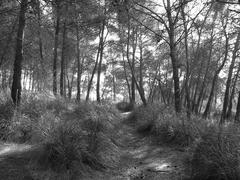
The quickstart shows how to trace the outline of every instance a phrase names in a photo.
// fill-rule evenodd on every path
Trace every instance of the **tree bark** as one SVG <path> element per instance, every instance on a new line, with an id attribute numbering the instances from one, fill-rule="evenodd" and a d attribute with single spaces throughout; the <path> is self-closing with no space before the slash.
<path id="1" fill-rule="evenodd" d="M 236 75 L 235 73 L 234 81 L 232 87 L 232 89 L 229 101 L 229 105 L 227 109 L 227 111 L 226 118 L 229 119 L 231 117 L 232 113 L 233 100 L 234 100 L 236 85 L 238 80 L 240 69 L 240 62 L 239 65 Z"/>
<path id="2" fill-rule="evenodd" d="M 22 89 L 21 84 L 22 64 L 23 58 L 23 45 L 24 31 L 26 18 L 25 15 L 27 10 L 28 4 L 28 0 L 22 0 L 19 14 L 19 21 L 17 34 L 16 47 L 16 51 L 14 65 L 13 81 L 12 84 L 11 96 L 14 104 L 17 105 L 20 103 L 21 97 L 21 93 Z"/>
<path id="3" fill-rule="evenodd" d="M 76 101 L 79 102 L 80 102 L 81 90 L 81 70 L 80 55 L 80 39 L 79 30 L 78 21 L 76 27 L 77 43 L 77 55 L 76 53 L 77 59 L 77 92 Z"/>
<path id="4" fill-rule="evenodd" d="M 56 95 L 57 95 L 57 60 L 58 52 L 57 54 L 58 46 L 59 35 L 60 25 L 60 11 L 59 13 L 60 9 L 59 2 L 56 1 L 56 19 L 55 34 L 54 47 L 53 68 L 53 94 Z"/>
<path id="5" fill-rule="evenodd" d="M 61 64 L 60 79 L 60 95 L 63 97 L 65 97 L 64 89 L 65 75 L 66 74 L 65 70 L 66 72 L 65 68 L 66 70 L 65 66 L 66 62 L 65 64 L 65 56 L 66 40 L 66 33 L 67 35 L 66 26 L 66 19 L 65 17 L 63 28 L 63 32 L 62 37 L 63 35 L 62 40 L 63 38 L 62 43 L 62 51 Z"/>
<path id="6" fill-rule="evenodd" d="M 226 118 L 227 108 L 229 104 L 229 92 L 231 84 L 232 79 L 232 75 L 235 63 L 236 57 L 237 57 L 237 53 L 239 48 L 240 32 L 238 32 L 237 38 L 235 43 L 233 52 L 232 56 L 232 60 L 229 68 L 228 79 L 227 77 L 226 88 L 224 98 L 223 107 L 221 117 L 220 123 L 223 124 Z"/>
<path id="7" fill-rule="evenodd" d="M 139 94 L 144 106 L 148 105 L 147 104 L 147 101 L 143 94 L 141 92 L 140 88 L 136 79 L 134 70 L 132 65 L 133 65 L 130 60 L 129 54 L 130 38 L 130 17 L 128 17 L 128 26 L 127 35 L 128 33 L 127 38 L 127 59 L 131 72 L 132 78 L 134 79 L 132 79 L 136 86 L 139 93 Z"/>
<path id="8" fill-rule="evenodd" d="M 226 33 L 226 31 L 224 31 L 225 37 L 226 38 L 224 58 L 221 64 L 218 68 L 214 75 L 212 82 L 212 84 L 209 97 L 207 103 L 203 116 L 205 118 L 207 118 L 209 116 L 211 109 L 212 100 L 214 96 L 214 90 L 217 83 L 218 76 L 221 71 L 223 68 L 227 60 L 228 54 L 229 39 Z"/>
<path id="9" fill-rule="evenodd" d="M 235 118 L 235 122 L 240 123 L 240 90 L 238 93 L 238 100 L 236 112 Z"/>
<path id="10" fill-rule="evenodd" d="M 103 20 L 101 31 L 100 42 L 100 54 L 98 66 L 97 75 L 97 81 L 96 94 L 97 98 L 96 96 L 97 102 L 101 103 L 100 102 L 101 100 L 100 91 L 100 84 L 101 72 L 103 56 L 104 44 L 104 36 L 105 24 L 105 20 Z"/>
<path id="11" fill-rule="evenodd" d="M 190 99 L 189 84 L 190 68 L 189 63 L 189 59 L 188 42 L 188 30 L 186 20 L 186 15 L 184 9 L 184 5 L 182 5 L 181 12 L 183 20 L 184 31 L 185 37 L 184 36 L 185 50 L 186 66 L 186 73 L 185 86 L 184 84 L 185 88 L 185 96 L 187 107 L 187 117 L 190 118 L 191 114 L 191 108 Z"/>
<path id="12" fill-rule="evenodd" d="M 178 65 L 177 52 L 175 38 L 175 25 L 173 21 L 172 13 L 171 12 L 172 10 L 170 6 L 170 0 L 167 0 L 167 14 L 169 25 L 168 35 L 169 35 L 170 56 L 171 57 L 173 74 L 174 88 L 174 93 L 175 107 L 175 111 L 178 113 L 180 113 L 182 108 L 181 105 L 180 85 L 179 82 Z"/>
<path id="13" fill-rule="evenodd" d="M 94 74 L 96 73 L 98 62 L 99 56 L 100 54 L 101 42 L 99 39 L 99 43 L 97 55 L 94 67 L 92 72 L 91 77 L 89 81 L 88 86 L 86 98 L 86 101 L 90 100 L 89 99 L 91 89 L 92 85 L 92 80 L 93 82 Z M 99 35 L 99 37 L 101 33 L 101 29 Z"/>

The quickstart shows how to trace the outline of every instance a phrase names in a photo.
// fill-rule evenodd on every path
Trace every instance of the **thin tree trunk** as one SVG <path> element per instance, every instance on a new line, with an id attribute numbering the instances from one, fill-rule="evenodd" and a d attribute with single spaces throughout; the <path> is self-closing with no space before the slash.
<path id="1" fill-rule="evenodd" d="M 123 42 L 121 46 L 122 54 L 123 62 L 124 74 L 128 90 L 129 102 L 133 101 L 131 99 L 131 91 L 130 84 L 128 78 L 126 67 L 125 57 L 124 50 Z M 120 40 L 124 41 L 123 40 L 123 37 L 119 28 L 119 32 Z M 122 30 L 123 32 L 123 28 L 121 28 Z"/>
<path id="2" fill-rule="evenodd" d="M 185 97 L 187 105 L 187 117 L 190 118 L 191 114 L 191 109 L 190 111 L 191 107 L 190 100 L 189 83 L 190 70 L 189 64 L 189 60 L 188 43 L 188 31 L 185 14 L 184 10 L 184 6 L 182 6 L 181 11 L 182 16 L 183 20 L 184 29 L 185 39 L 184 37 L 185 49 L 186 66 L 186 73 L 185 86 L 184 84 L 185 88 Z"/>
<path id="3" fill-rule="evenodd" d="M 60 80 L 60 95 L 63 97 L 65 97 L 64 89 L 65 73 L 66 73 L 65 70 L 66 69 L 65 66 L 65 56 L 66 40 L 66 33 L 67 35 L 66 28 L 66 17 L 64 21 L 64 22 L 62 38 L 63 39 L 62 42 L 62 50 L 61 65 Z"/>
<path id="4" fill-rule="evenodd" d="M 87 101 L 89 100 L 90 92 L 92 84 L 93 78 L 94 78 L 94 74 L 96 73 L 98 62 L 100 51 L 101 46 L 101 42 L 99 39 L 99 44 L 98 48 L 97 55 L 94 67 L 92 72 L 91 77 L 89 81 L 88 86 L 86 98 L 86 102 Z M 99 37 L 101 33 L 101 29 L 100 32 Z"/>
<path id="5" fill-rule="evenodd" d="M 209 116 L 211 109 L 212 100 L 214 96 L 214 90 L 217 83 L 218 76 L 221 71 L 223 68 L 227 60 L 228 54 L 228 52 L 229 40 L 227 36 L 226 31 L 225 32 L 225 36 L 226 40 L 224 58 L 221 64 L 218 68 L 214 75 L 211 88 L 209 97 L 207 103 L 203 116 L 205 118 L 207 118 Z"/>
<path id="6" fill-rule="evenodd" d="M 37 3 L 37 12 L 38 28 L 38 36 L 39 46 L 40 60 L 41 70 L 43 74 L 40 75 L 41 81 L 41 83 L 38 79 L 39 88 L 38 86 L 39 90 L 43 88 L 42 86 L 44 85 L 45 78 L 46 74 L 47 74 L 45 69 L 44 67 L 44 63 L 43 48 L 43 44 L 41 32 L 41 13 L 40 4 L 40 0 L 38 0 Z"/>
<path id="7" fill-rule="evenodd" d="M 132 55 L 132 59 L 131 66 L 132 70 L 131 73 L 132 71 L 131 86 L 131 96 L 132 100 L 131 98 L 131 103 L 134 104 L 136 103 L 136 96 L 135 91 L 136 93 L 135 86 L 135 82 L 136 84 L 135 79 L 135 56 L 136 48 L 136 44 L 134 44 L 134 36 L 135 34 L 133 29 L 133 37 L 132 42 L 133 40 L 132 48 L 133 52 Z M 130 33 L 129 36 L 128 38 L 130 38 Z M 130 46 L 130 43 L 129 44 Z M 129 51 L 128 52 L 129 54 Z"/>
<path id="8" fill-rule="evenodd" d="M 199 108 L 201 101 L 201 100 L 203 97 L 204 89 L 206 85 L 207 76 L 209 72 L 210 63 L 212 58 L 213 46 L 214 30 L 215 22 L 216 18 L 214 18 L 211 26 L 212 26 L 211 36 L 209 37 L 211 37 L 210 40 L 210 50 L 208 59 L 207 66 L 204 76 L 203 82 L 201 87 L 197 101 L 197 103 L 195 107 L 195 114 L 198 114 L 199 112 Z"/>
<path id="9" fill-rule="evenodd" d="M 141 91 L 137 82 L 135 75 L 134 70 L 132 66 L 132 63 L 130 61 L 129 53 L 130 37 L 130 17 L 128 17 L 128 33 L 127 38 L 128 36 L 127 41 L 127 59 L 131 72 L 133 80 L 134 81 L 138 91 L 141 99 L 143 103 L 144 106 L 148 105 L 147 104 L 147 102 L 145 98 L 141 92 Z"/>
<path id="10" fill-rule="evenodd" d="M 143 58 L 143 54 L 142 39 L 140 42 L 140 48 L 139 46 L 140 52 L 140 67 L 139 72 L 140 70 L 139 75 L 139 84 L 140 92 L 144 98 L 145 100 L 145 94 L 143 84 L 144 86 L 143 81 L 143 65 L 144 67 L 143 60 L 144 62 Z"/>
<path id="11" fill-rule="evenodd" d="M 226 84 L 226 88 L 224 98 L 223 107 L 221 117 L 220 123 L 223 124 L 226 118 L 227 108 L 229 104 L 229 92 L 231 84 L 232 75 L 235 63 L 236 57 L 237 57 L 237 53 L 239 48 L 240 32 L 239 32 L 237 36 L 237 37 L 234 47 L 232 58 L 231 64 L 230 64 L 228 76 Z"/>
<path id="12" fill-rule="evenodd" d="M 56 5 L 56 19 L 55 34 L 54 47 L 53 68 L 53 91 L 54 95 L 57 95 L 57 59 L 58 53 L 57 55 L 58 45 L 59 36 L 60 24 L 60 11 L 59 13 L 60 9 L 59 2 L 57 2 Z"/>
<path id="13" fill-rule="evenodd" d="M 80 102 L 81 90 L 81 77 L 80 79 L 81 74 L 81 70 L 80 55 L 80 42 L 79 27 L 77 23 L 76 27 L 77 41 L 77 52 L 76 57 L 77 55 L 77 96 L 76 98 L 77 102 Z"/>
<path id="14" fill-rule="evenodd" d="M 102 62 L 103 58 L 104 42 L 104 36 L 105 24 L 105 20 L 103 20 L 101 33 L 100 40 L 100 54 L 98 66 L 97 75 L 97 81 L 96 94 L 97 98 L 96 96 L 97 102 L 101 103 L 100 102 L 101 100 L 100 91 L 100 82 L 101 74 Z"/>
<path id="15" fill-rule="evenodd" d="M 240 123 L 240 90 L 238 93 L 238 100 L 236 112 L 235 118 L 235 122 Z"/>
<path id="16" fill-rule="evenodd" d="M 232 111 L 233 102 L 235 94 L 236 85 L 238 80 L 240 70 L 240 66 L 239 66 L 236 74 L 234 78 L 234 83 L 233 81 L 232 89 L 229 101 L 229 105 L 227 109 L 227 111 L 226 118 L 229 119 L 231 117 Z"/>
<path id="17" fill-rule="evenodd" d="M 19 14 L 19 19 L 17 35 L 16 46 L 16 51 L 14 65 L 14 70 L 12 86 L 11 95 L 13 101 L 15 105 L 18 105 L 20 103 L 21 97 L 22 86 L 21 85 L 22 64 L 23 56 L 23 44 L 24 32 L 26 17 L 25 19 L 25 14 L 27 10 L 28 4 L 28 0 L 22 0 Z"/>
<path id="18" fill-rule="evenodd" d="M 204 19 L 202 23 L 199 31 L 198 32 L 198 39 L 196 51 L 194 54 L 195 54 L 194 59 L 196 59 L 198 62 L 200 59 L 200 42 L 204 26 L 204 25 L 208 18 L 208 16 L 211 11 L 213 4 L 214 3 L 212 3 L 206 14 Z M 199 83 L 201 75 L 201 73 L 203 66 L 203 62 L 205 61 L 201 61 L 201 65 L 198 72 L 198 75 L 194 91 L 193 90 L 193 95 L 191 99 L 192 99 L 192 105 L 191 110 L 194 111 L 195 109 L 196 103 L 197 105 L 196 100 L 199 87 L 200 84 Z M 194 83 L 193 84 L 194 86 Z"/>

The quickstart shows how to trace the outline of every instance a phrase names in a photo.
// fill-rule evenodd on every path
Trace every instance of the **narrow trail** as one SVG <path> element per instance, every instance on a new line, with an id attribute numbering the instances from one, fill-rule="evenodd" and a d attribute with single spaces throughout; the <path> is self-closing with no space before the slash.
<path id="1" fill-rule="evenodd" d="M 124 148 L 124 152 L 121 158 L 119 168 L 117 175 L 109 178 L 111 180 L 182 180 L 187 178 L 185 174 L 188 174 L 187 169 L 185 163 L 188 153 L 179 148 L 169 147 L 165 145 L 154 145 L 149 137 L 142 137 L 137 134 L 136 133 L 133 128 L 128 126 L 129 125 L 122 124 L 121 129 L 122 129 L 124 138 L 123 139 Z"/>
<path id="2" fill-rule="evenodd" d="M 164 180 L 178 180 L 185 179 L 187 170 L 184 162 L 187 156 L 187 153 L 178 149 L 172 147 L 168 147 L 163 145 L 153 145 L 149 137 L 141 137 L 135 133 L 134 128 L 131 127 L 123 123 L 121 123 L 120 127 L 122 135 L 121 142 L 119 142 L 123 145 L 122 149 L 122 153 L 118 167 L 110 170 L 109 172 L 101 173 L 96 173 L 99 174 L 95 177 L 89 178 L 95 180 Z M 40 151 L 39 147 L 34 147 L 29 145 L 19 144 L 8 144 L 0 143 L 0 180 L 34 180 L 31 176 L 30 170 L 29 163 L 34 155 L 36 155 L 37 151 Z M 126 115 L 122 118 L 125 119 Z"/>

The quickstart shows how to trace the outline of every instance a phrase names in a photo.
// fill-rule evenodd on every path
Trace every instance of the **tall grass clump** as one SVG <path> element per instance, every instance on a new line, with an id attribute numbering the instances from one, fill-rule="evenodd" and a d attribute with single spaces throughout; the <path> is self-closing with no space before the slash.
<path id="1" fill-rule="evenodd" d="M 63 99 L 57 98 L 48 98 L 45 96 L 41 96 L 38 94 L 23 94 L 22 100 L 20 106 L 14 109 L 13 115 L 9 121 L 10 122 L 9 131 L 8 138 L 7 136 L 8 141 L 12 141 L 20 143 L 38 143 L 42 142 L 44 138 L 43 134 L 47 134 L 60 120 L 62 115 L 67 111 L 67 105 Z"/>
<path id="2" fill-rule="evenodd" d="M 154 141 L 161 143 L 166 143 L 170 145 L 188 146 L 201 136 L 201 131 L 207 127 L 207 123 L 201 119 L 194 116 L 190 121 L 184 113 L 176 114 L 173 107 L 167 107 L 160 104 L 154 103 L 155 104 L 150 104 L 146 106 L 141 106 L 135 109 L 130 115 L 126 122 L 127 123 L 135 128 L 138 133 L 144 135 L 150 135 Z"/>
<path id="3" fill-rule="evenodd" d="M 62 119 L 47 133 L 44 135 L 43 148 L 41 153 L 38 153 L 38 159 L 33 163 L 39 172 L 48 170 L 50 173 L 46 176 L 52 180 L 57 175 L 57 179 L 64 176 L 67 179 L 74 179 L 74 177 L 80 177 L 85 175 L 93 170 L 99 170 L 101 171 L 117 165 L 121 154 L 121 150 L 117 144 L 118 133 L 117 126 L 120 116 L 110 107 L 87 103 L 83 103 L 78 105 L 75 109 L 64 114 Z M 38 176 L 42 173 L 35 175 Z"/>
<path id="4" fill-rule="evenodd" d="M 216 126 L 212 126 L 209 130 L 204 133 L 201 139 L 197 145 L 193 155 L 192 164 L 192 172 L 191 179 L 196 180 L 236 180 L 240 179 L 240 166 L 239 162 L 240 154 L 240 128 L 235 125 L 230 125 L 221 127 Z"/>
<path id="5" fill-rule="evenodd" d="M 11 97 L 4 93 L 1 93 L 0 96 L 0 140 L 6 140 L 10 132 L 9 129 L 10 124 L 11 126 L 11 118 L 13 117 L 14 113 L 14 106 L 12 102 Z"/>

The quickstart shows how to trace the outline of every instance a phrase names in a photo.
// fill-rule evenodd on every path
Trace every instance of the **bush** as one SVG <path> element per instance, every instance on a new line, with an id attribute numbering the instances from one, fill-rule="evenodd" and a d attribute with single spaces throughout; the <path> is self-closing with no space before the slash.
<path id="1" fill-rule="evenodd" d="M 11 100 L 11 98 L 5 95 L 5 97 L 2 93 L 0 96 L 0 140 L 6 140 L 8 136 L 9 132 L 9 127 L 11 124 L 11 118 L 13 117 L 14 111 L 14 106 Z"/>
<path id="2" fill-rule="evenodd" d="M 192 178 L 190 179 L 197 180 L 236 180 L 240 179 L 240 174 L 239 159 L 240 155 L 239 148 L 240 142 L 239 138 L 240 134 L 240 128 L 231 126 L 219 128 L 215 126 L 210 128 L 205 133 L 199 143 L 197 144 L 192 161 Z"/>
<path id="3" fill-rule="evenodd" d="M 55 123 L 54 127 L 46 133 L 42 133 L 43 139 L 44 139 L 42 152 L 38 154 L 35 162 L 33 162 L 34 166 L 37 167 L 38 171 L 44 170 L 44 171 L 48 170 L 52 171 L 47 176 L 52 179 L 54 174 L 60 178 L 59 171 L 61 176 L 66 175 L 66 179 L 71 179 L 76 176 L 82 176 L 92 169 L 99 170 L 103 170 L 107 168 L 116 166 L 121 155 L 119 147 L 114 143 L 117 139 L 118 133 L 116 126 L 118 117 L 120 117 L 115 111 L 111 111 L 111 108 L 87 103 L 83 103 L 78 106 L 72 111 L 67 113 L 63 116 L 64 118 Z M 35 175 L 39 177 L 39 174 Z"/>
<path id="4" fill-rule="evenodd" d="M 55 99 L 56 98 L 46 98 L 45 96 L 41 96 L 37 94 L 23 94 L 21 106 L 14 110 L 13 116 L 10 116 L 11 120 L 8 120 L 9 124 L 8 129 L 9 131 L 7 139 L 15 142 L 22 143 L 26 142 L 31 143 L 38 143 L 42 142 L 45 137 L 44 136 L 50 132 L 54 126 L 58 124 L 62 115 L 68 111 L 67 103 L 63 99 L 59 98 Z"/>
<path id="5" fill-rule="evenodd" d="M 174 108 L 170 107 L 166 107 L 160 104 L 154 103 L 156 104 L 150 104 L 145 107 L 141 106 L 137 108 L 131 113 L 129 117 L 126 121 L 126 123 L 134 127 L 139 134 L 146 135 L 150 135 L 153 141 L 161 143 L 165 143 L 175 145 L 183 146 L 187 146 L 194 142 L 196 139 L 200 138 L 202 133 L 201 131 L 207 128 L 207 122 L 197 117 L 193 116 L 191 120 L 189 120 L 184 113 L 176 114 Z"/>

